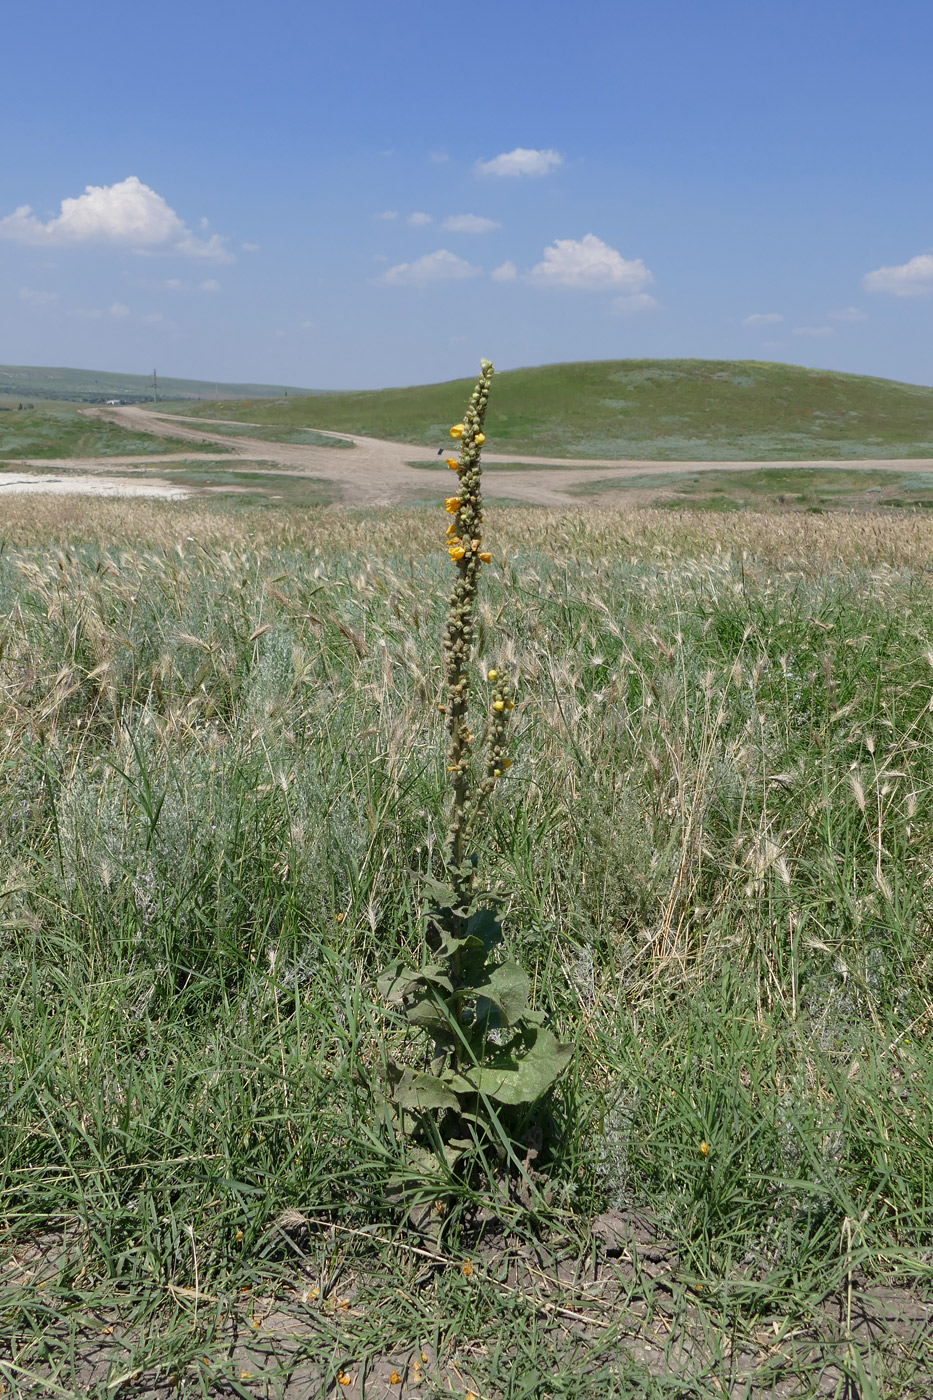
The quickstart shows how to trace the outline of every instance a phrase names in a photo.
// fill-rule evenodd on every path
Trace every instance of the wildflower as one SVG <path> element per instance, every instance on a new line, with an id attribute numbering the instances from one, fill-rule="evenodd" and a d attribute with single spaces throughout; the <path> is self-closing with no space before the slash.
<path id="1" fill-rule="evenodd" d="M 484 444 L 485 440 L 485 436 L 481 431 L 475 435 L 474 440 L 475 444 L 480 447 Z"/>
<path id="2" fill-rule="evenodd" d="M 498 673 L 496 669 L 490 669 L 487 674 L 487 678 L 490 682 L 494 682 L 498 677 Z"/>
<path id="3" fill-rule="evenodd" d="M 350 1386 L 353 1382 L 353 1378 L 344 1372 L 342 1371 L 337 1374 L 337 1382 L 342 1386 Z"/>
<path id="4" fill-rule="evenodd" d="M 338 912 L 335 917 L 336 923 L 341 924 L 344 920 L 345 916 L 343 912 Z"/>
<path id="5" fill-rule="evenodd" d="M 238 1243 L 243 1240 L 244 1236 L 242 1229 L 237 1229 L 235 1233 L 235 1241 Z"/>
<path id="6" fill-rule="evenodd" d="M 473 1267 L 470 1261 L 468 1260 L 462 1264 L 462 1271 L 465 1277 L 470 1277 L 473 1272 Z"/>
<path id="7" fill-rule="evenodd" d="M 505 710 L 507 703 L 500 699 L 493 702 L 493 710 L 497 712 L 501 712 Z"/>
<path id="8" fill-rule="evenodd" d="M 701 1141 L 699 1149 L 702 1156 L 707 1157 L 709 1149 L 708 1145 L 706 1141 Z"/>
<path id="9" fill-rule="evenodd" d="M 479 555 L 480 560 L 484 563 L 487 564 L 491 563 L 492 555 L 488 552 L 481 552 Z"/>
<path id="10" fill-rule="evenodd" d="M 446 464 L 450 470 L 458 470 L 459 465 L 457 460 L 453 458 L 445 458 Z"/>
<path id="11" fill-rule="evenodd" d="M 448 551 L 450 558 L 456 562 L 463 558 L 466 552 L 462 546 L 457 545 L 451 547 Z"/>
<path id="12" fill-rule="evenodd" d="M 451 438 L 458 439 L 462 437 L 464 429 L 464 425 L 460 423 L 451 427 L 449 431 Z"/>
<path id="13" fill-rule="evenodd" d="M 401 1384 L 402 1378 L 397 1370 L 393 1369 L 389 1378 L 389 1384 L 393 1385 L 397 1385 Z"/>
<path id="14" fill-rule="evenodd" d="M 446 533 L 448 537 L 450 537 L 457 534 L 457 526 L 455 522 L 451 521 L 447 527 Z"/>
<path id="15" fill-rule="evenodd" d="M 455 514 L 459 511 L 461 503 L 459 496 L 447 498 L 445 500 L 445 510 L 451 514 Z"/>

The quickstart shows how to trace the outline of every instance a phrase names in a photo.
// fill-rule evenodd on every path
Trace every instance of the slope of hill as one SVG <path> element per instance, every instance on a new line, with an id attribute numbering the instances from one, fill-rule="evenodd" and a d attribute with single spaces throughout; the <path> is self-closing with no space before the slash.
<path id="1" fill-rule="evenodd" d="M 605 457 L 664 460 L 765 460 L 803 458 L 844 459 L 933 456 L 933 389 L 873 378 L 763 362 L 684 360 L 629 360 L 558 364 L 497 374 L 486 427 L 490 450 L 576 457 Z M 248 403 L 221 401 L 180 410 L 262 424 L 329 429 L 429 445 L 444 442 L 448 425 L 461 415 L 474 381 L 464 379 L 440 384 L 362 392 L 322 393 Z"/>
<path id="2" fill-rule="evenodd" d="M 78 370 L 65 368 L 0 365 L 0 399 L 8 404 L 13 400 L 101 403 L 111 398 L 118 398 L 123 402 L 147 402 L 153 397 L 152 376 Z M 158 377 L 159 398 L 186 399 L 212 399 L 225 398 L 248 399 L 284 396 L 285 392 L 307 395 L 312 391 L 285 386 L 275 386 L 166 378 Z"/>

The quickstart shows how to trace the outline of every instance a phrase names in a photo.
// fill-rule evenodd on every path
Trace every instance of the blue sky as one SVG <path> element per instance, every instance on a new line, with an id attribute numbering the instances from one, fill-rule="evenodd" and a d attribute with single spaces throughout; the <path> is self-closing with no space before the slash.
<path id="1" fill-rule="evenodd" d="M 585 0 L 501 0 L 494 7 L 271 0 L 163 1 L 157 6 L 55 1 L 6 9 L 3 23 L 4 77 L 0 95 L 0 361 L 344 388 L 423 382 L 471 374 L 482 354 L 502 368 L 555 361 L 639 356 L 691 356 L 783 360 L 933 384 L 933 104 L 930 100 L 933 7 L 928 0 Z"/>

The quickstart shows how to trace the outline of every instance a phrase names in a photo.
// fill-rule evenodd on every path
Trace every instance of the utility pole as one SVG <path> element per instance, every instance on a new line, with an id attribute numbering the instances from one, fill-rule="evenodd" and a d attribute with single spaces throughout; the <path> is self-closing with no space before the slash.
<path id="1" fill-rule="evenodd" d="M 153 401 L 157 403 L 158 401 L 158 397 L 157 374 L 155 368 L 153 371 Z"/>

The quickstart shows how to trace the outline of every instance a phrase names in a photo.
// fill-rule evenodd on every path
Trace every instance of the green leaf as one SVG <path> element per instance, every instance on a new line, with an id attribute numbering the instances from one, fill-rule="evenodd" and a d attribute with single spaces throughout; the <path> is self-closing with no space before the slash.
<path id="1" fill-rule="evenodd" d="M 395 1088 L 393 1096 L 398 1106 L 409 1111 L 416 1112 L 429 1110 L 458 1109 L 459 1101 L 456 1093 L 448 1084 L 433 1076 L 425 1073 L 406 1070 Z"/>
<path id="2" fill-rule="evenodd" d="M 456 1035 L 453 1018 L 445 1003 L 436 996 L 427 992 L 405 1007 L 405 1015 L 411 1024 L 430 1031 L 436 1035 L 452 1037 Z"/>
<path id="3" fill-rule="evenodd" d="M 421 974 L 409 968 L 400 960 L 395 960 L 385 970 L 377 981 L 377 990 L 380 996 L 391 1004 L 400 1004 L 405 996 L 409 995 L 421 984 Z"/>
<path id="4" fill-rule="evenodd" d="M 530 1030 L 525 1042 L 500 1053 L 482 1065 L 465 1069 L 452 1082 L 461 1093 L 467 1085 L 475 1092 L 481 1092 L 492 1101 L 505 1105 L 531 1104 L 550 1088 L 568 1066 L 573 1053 L 573 1045 L 560 1043 L 548 1028 Z"/>
<path id="5" fill-rule="evenodd" d="M 490 1003 L 498 1009 L 502 1024 L 506 1026 L 514 1025 L 522 1016 L 526 1008 L 530 991 L 530 980 L 527 973 L 515 962 L 506 962 L 497 967 L 480 983 L 464 989 L 464 995 L 477 998 Z M 478 1004 L 477 1018 L 488 1022 L 489 1016 Z"/>
<path id="6" fill-rule="evenodd" d="M 502 934 L 501 924 L 494 909 L 485 907 L 475 911 L 468 920 L 466 930 L 467 936 L 478 938 L 487 953 L 501 942 Z"/>

